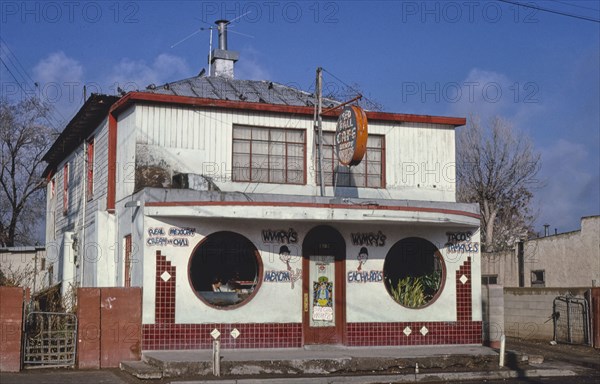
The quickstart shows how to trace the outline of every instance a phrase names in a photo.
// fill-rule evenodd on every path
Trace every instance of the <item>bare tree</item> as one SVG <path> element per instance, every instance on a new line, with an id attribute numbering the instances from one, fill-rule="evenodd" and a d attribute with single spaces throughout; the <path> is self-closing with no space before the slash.
<path id="1" fill-rule="evenodd" d="M 516 130 L 506 121 L 498 117 L 492 118 L 487 126 L 483 127 L 478 117 L 471 116 L 467 126 L 459 131 L 457 142 L 457 199 L 463 202 L 475 202 L 479 204 L 482 218 L 481 222 L 482 242 L 483 250 L 494 251 L 509 247 L 520 238 L 526 236 L 530 230 L 533 219 L 530 203 L 534 190 L 541 186 L 536 177 L 541 165 L 540 154 L 536 152 L 530 139 Z"/>
<path id="2" fill-rule="evenodd" d="M 35 272 L 34 264 L 18 266 L 9 263 L 5 263 L 0 270 L 0 286 L 21 287 L 25 287 L 32 286 L 33 281 Z"/>
<path id="3" fill-rule="evenodd" d="M 325 98 L 328 98 L 345 102 L 361 95 L 362 97 L 356 103 L 362 108 L 369 111 L 376 111 L 378 112 L 383 111 L 383 104 L 370 96 L 368 97 L 364 93 L 360 84 L 356 83 L 349 84 L 345 84 L 340 87 L 337 83 L 330 83 L 325 83 L 323 92 Z"/>
<path id="4" fill-rule="evenodd" d="M 55 138 L 55 131 L 41 123 L 48 116 L 49 110 L 47 106 L 36 98 L 29 98 L 16 103 L 11 103 L 6 100 L 0 100 L 0 246 L 9 246 L 29 244 L 34 242 L 34 234 L 36 226 L 44 216 L 45 204 L 43 189 L 44 185 L 41 175 L 43 168 L 42 158 L 45 153 Z"/>

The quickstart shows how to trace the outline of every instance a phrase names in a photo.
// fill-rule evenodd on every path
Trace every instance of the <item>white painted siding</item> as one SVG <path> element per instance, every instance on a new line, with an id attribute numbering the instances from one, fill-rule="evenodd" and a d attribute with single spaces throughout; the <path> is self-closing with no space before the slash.
<path id="1" fill-rule="evenodd" d="M 136 107 L 133 106 L 118 116 L 117 121 L 117 150 L 116 159 L 116 200 L 118 201 L 132 194 L 134 189 L 135 161 L 135 153 L 136 117 Z"/>
<path id="2" fill-rule="evenodd" d="M 275 193 L 315 195 L 318 191 L 315 171 L 317 167 L 312 118 L 308 116 L 287 116 L 264 112 L 214 110 L 175 106 L 140 105 L 135 107 L 137 129 L 136 142 L 144 152 L 151 152 L 155 159 L 161 157 L 170 176 L 176 173 L 193 173 L 211 176 L 222 191 L 250 191 L 258 193 Z M 359 197 L 448 201 L 455 201 L 455 170 L 454 129 L 449 126 L 430 124 L 404 123 L 387 123 L 378 121 L 369 123 L 369 133 L 385 135 L 386 156 L 385 171 L 387 184 L 385 189 L 358 188 Z M 234 124 L 282 128 L 306 129 L 307 185 L 291 185 L 231 182 L 232 148 L 232 128 Z M 132 128 L 127 117 L 121 115 L 119 125 L 119 153 L 130 151 L 131 146 L 128 134 Z M 335 131 L 335 120 L 326 120 L 322 126 L 325 131 Z M 117 199 L 126 197 L 128 188 L 121 188 Z M 334 188 L 328 187 L 326 192 L 332 197 Z"/>

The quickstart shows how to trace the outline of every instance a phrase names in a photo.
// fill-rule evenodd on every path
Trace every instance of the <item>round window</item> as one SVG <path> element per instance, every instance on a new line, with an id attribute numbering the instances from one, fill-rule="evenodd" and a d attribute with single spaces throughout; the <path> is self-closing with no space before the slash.
<path id="1" fill-rule="evenodd" d="M 255 293 L 258 285 L 261 280 L 262 267 L 257 249 L 250 240 L 243 236 L 233 232 L 224 231 L 210 234 L 195 249 L 189 265 L 189 278 L 196 295 L 206 303 L 217 308 L 231 308 L 241 305 L 250 300 Z"/>
<path id="2" fill-rule="evenodd" d="M 401 240 L 394 244 L 386 256 L 383 269 L 384 283 L 388 292 L 395 301 L 408 308 L 419 308 L 427 305 L 437 298 L 442 288 L 445 277 L 445 270 L 442 257 L 435 245 L 425 239 L 416 237 L 409 237 Z"/>

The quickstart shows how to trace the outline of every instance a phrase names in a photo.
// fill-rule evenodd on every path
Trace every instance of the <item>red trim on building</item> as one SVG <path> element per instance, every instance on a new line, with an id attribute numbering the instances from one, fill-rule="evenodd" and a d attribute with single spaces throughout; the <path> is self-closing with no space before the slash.
<path id="1" fill-rule="evenodd" d="M 112 107 L 108 117 L 108 159 L 107 182 L 107 211 L 114 212 L 116 195 L 116 167 L 117 127 L 117 121 L 112 109 Z"/>
<path id="2" fill-rule="evenodd" d="M 292 202 L 264 202 L 242 201 L 237 202 L 233 201 L 182 201 L 180 202 L 146 202 L 144 206 L 153 207 L 192 206 L 250 206 L 283 207 L 321 208 L 332 209 L 366 209 L 371 210 L 394 211 L 424 212 L 459 215 L 480 219 L 480 214 L 463 211 L 447 209 L 420 207 L 398 206 L 368 205 L 356 205 L 334 204 L 314 203 Z"/>
<path id="3" fill-rule="evenodd" d="M 86 197 L 88 201 L 93 200 L 94 190 L 94 142 L 94 137 L 87 141 L 87 174 Z"/>
<path id="4" fill-rule="evenodd" d="M 247 110 L 312 116 L 314 115 L 314 108 L 307 106 L 296 106 L 237 101 L 181 96 L 157 94 L 141 92 L 130 92 L 111 107 L 111 111 L 117 111 L 122 108 L 131 101 L 143 101 L 157 103 L 166 103 L 204 107 L 221 108 L 240 110 Z M 439 124 L 457 126 L 461 126 L 466 124 L 466 118 L 439 116 L 405 114 L 382 112 L 366 112 L 368 120 L 395 122 L 410 122 Z M 336 117 L 342 112 L 339 108 L 323 114 L 326 116 Z"/>

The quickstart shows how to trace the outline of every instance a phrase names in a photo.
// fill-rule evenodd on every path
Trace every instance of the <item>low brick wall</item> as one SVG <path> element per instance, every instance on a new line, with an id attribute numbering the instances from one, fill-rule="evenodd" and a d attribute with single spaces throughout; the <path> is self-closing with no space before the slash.
<path id="1" fill-rule="evenodd" d="M 18 287 L 0 287 L 0 301 L 1 305 L 0 316 L 0 372 L 16 372 L 20 371 L 21 363 L 21 344 L 23 316 L 23 308 L 25 297 L 25 289 Z"/>
<path id="2" fill-rule="evenodd" d="M 554 324 L 551 317 L 553 310 L 553 301 L 558 296 L 564 296 L 569 293 L 578 297 L 583 297 L 585 292 L 590 288 L 504 288 L 504 310 L 505 332 L 507 336 L 524 339 L 545 340 L 552 340 L 554 335 Z"/>

